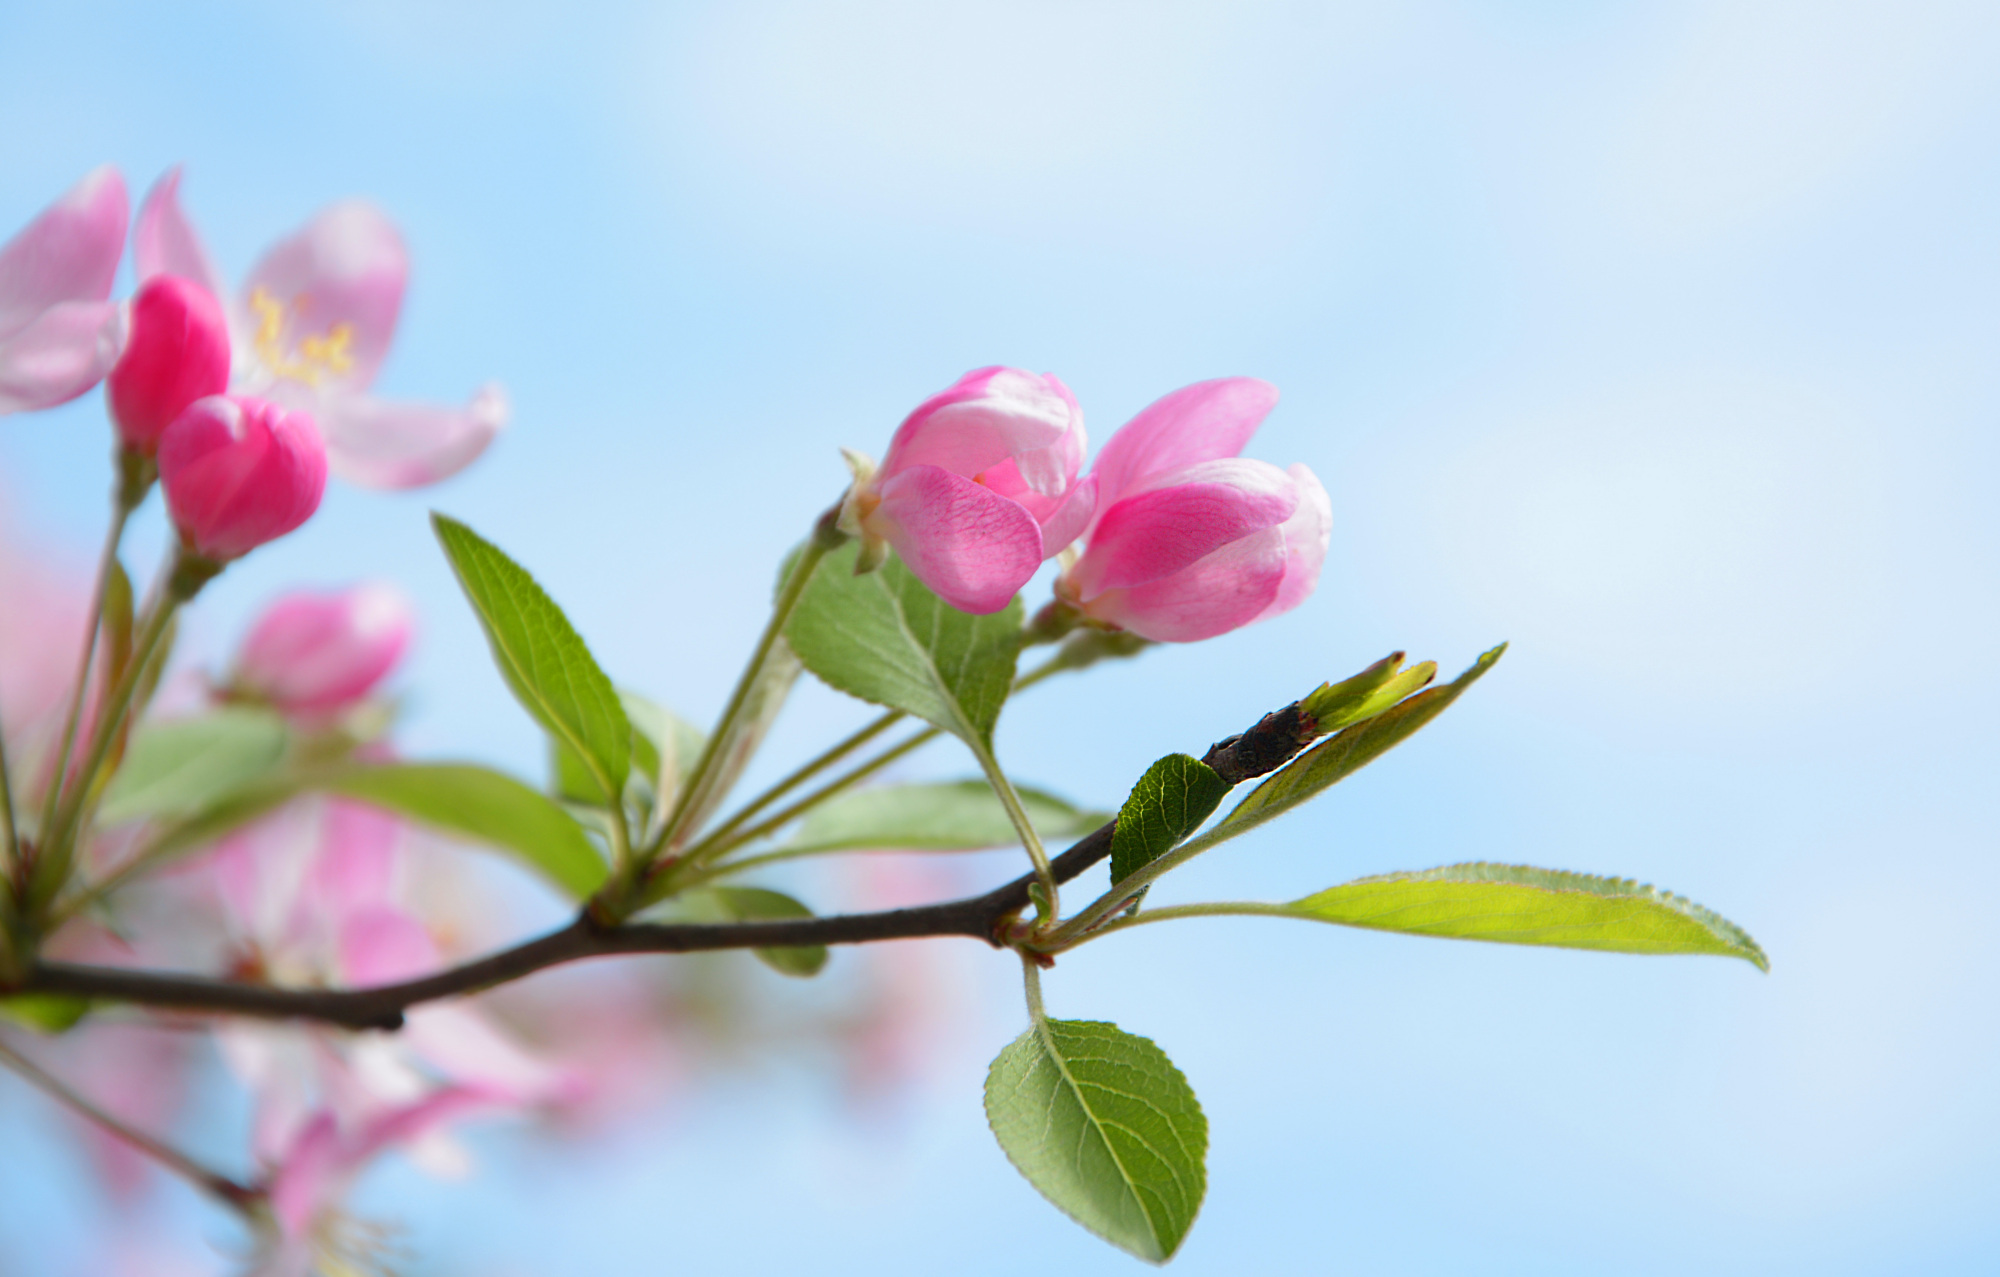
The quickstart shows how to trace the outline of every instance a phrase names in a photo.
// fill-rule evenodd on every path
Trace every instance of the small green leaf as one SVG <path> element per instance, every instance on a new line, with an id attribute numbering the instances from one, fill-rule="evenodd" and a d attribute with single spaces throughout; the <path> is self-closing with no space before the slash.
<path id="1" fill-rule="evenodd" d="M 296 788 L 344 796 L 387 809 L 444 833 L 505 850 L 576 899 L 586 899 L 608 876 L 607 866 L 576 822 L 548 798 L 507 775 L 470 764 L 398 764 L 357 766 L 333 769 L 300 777 Z"/>
<path id="2" fill-rule="evenodd" d="M 29 993 L 0 997 L 0 1017 L 42 1033 L 59 1034 L 70 1030 L 89 1013 L 92 1004 L 87 999 L 63 995 Z"/>
<path id="3" fill-rule="evenodd" d="M 801 670 L 800 661 L 780 635 L 767 651 L 757 677 L 727 735 L 716 746 L 721 756 L 701 792 L 687 795 L 691 810 L 680 820 L 677 846 L 691 840 L 725 801 L 783 707 Z M 690 774 L 698 764 L 699 749 L 684 763 Z"/>
<path id="4" fill-rule="evenodd" d="M 1197 829 L 1218 806 L 1231 787 L 1212 768 L 1187 754 L 1171 754 L 1156 761 L 1135 785 L 1119 813 L 1111 854 L 1111 877 L 1115 884 L 1170 850 Z"/>
<path id="5" fill-rule="evenodd" d="M 135 732 L 122 764 L 106 790 L 98 818 L 105 824 L 114 825 L 144 818 L 177 817 L 193 814 L 276 767 L 284 753 L 288 735 L 282 717 L 266 709 L 232 705 L 195 719 L 143 724 Z"/>
<path id="6" fill-rule="evenodd" d="M 590 773 L 601 802 L 619 803 L 630 765 L 631 729 L 617 693 L 570 622 L 526 571 L 465 525 L 440 514 L 432 514 L 435 531 L 487 635 L 497 666 L 518 700 L 545 730 L 571 750 Z"/>
<path id="7" fill-rule="evenodd" d="M 787 920 L 813 917 L 812 911 L 794 898 L 772 890 L 748 887 L 714 887 L 704 893 L 712 897 L 720 913 L 729 921 Z M 763 947 L 753 951 L 757 957 L 779 973 L 796 977 L 812 977 L 824 968 L 829 956 L 826 946 Z"/>
<path id="8" fill-rule="evenodd" d="M 913 714 L 956 736 L 982 753 L 990 753 L 992 732 L 1012 685 L 1020 643 L 1022 607 L 1018 597 L 998 613 L 976 617 L 951 608 L 919 582 L 900 561 L 893 559 L 871 574 L 853 575 L 858 542 L 827 555 L 805 589 L 785 632 L 804 666 L 830 686 L 864 700 Z"/>
<path id="9" fill-rule="evenodd" d="M 1396 873 L 1364 878 L 1282 906 L 1287 915 L 1356 927 L 1450 938 L 1643 954 L 1709 954 L 1741 958 L 1766 971 L 1769 963 L 1759 945 L 1739 927 L 1689 900 L 1632 881 L 1512 865 L 1470 863 L 1423 871 Z"/>
<path id="10" fill-rule="evenodd" d="M 1106 1022 L 1048 1020 L 1039 1022 L 1001 1052 L 991 1066 L 985 1088 L 985 1108 L 995 1136 L 1015 1168 L 1052 1203 L 1096 1235 L 1142 1259 L 1162 1264 L 1178 1249 L 1194 1219 L 1205 1192 L 1206 1120 L 1187 1080 L 1155 1044 Z"/>
<path id="11" fill-rule="evenodd" d="M 1497 661 L 1506 648 L 1504 643 L 1481 655 L 1474 664 L 1453 682 L 1418 693 L 1371 718 L 1338 732 L 1262 782 L 1200 840 L 1205 846 L 1235 836 L 1309 800 L 1405 740 L 1445 710 Z"/>
<path id="12" fill-rule="evenodd" d="M 670 804 L 692 770 L 705 743 L 705 733 L 672 711 L 636 693 L 621 690 L 620 698 L 633 728 L 634 768 L 653 786 L 658 804 Z"/>
<path id="13" fill-rule="evenodd" d="M 128 574 L 115 556 L 111 560 L 104 584 L 102 619 L 105 648 L 105 682 L 108 687 L 116 685 L 130 661 L 134 639 L 134 592 Z"/>
<path id="14" fill-rule="evenodd" d="M 1013 845 L 1019 840 L 1003 806 L 983 780 L 875 787 L 847 793 L 814 810 L 779 850 L 803 854 L 842 850 L 908 850 L 941 851 L 972 850 Z M 1017 790 L 1032 824 L 1046 841 L 1082 836 L 1108 819 L 1104 813 L 1088 812 L 1045 792 L 1025 788 Z"/>
<path id="15" fill-rule="evenodd" d="M 1397 652 L 1373 664 L 1359 674 L 1339 683 L 1323 685 L 1303 700 L 1301 708 L 1314 719 L 1321 733 L 1329 733 L 1377 715 L 1433 681 L 1437 669 L 1435 661 L 1425 661 L 1406 670 L 1400 669 L 1405 654 Z"/>

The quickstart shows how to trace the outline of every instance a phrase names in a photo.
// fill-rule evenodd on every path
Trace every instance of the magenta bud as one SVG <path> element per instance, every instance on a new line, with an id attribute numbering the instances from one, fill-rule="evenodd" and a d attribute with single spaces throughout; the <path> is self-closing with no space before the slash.
<path id="1" fill-rule="evenodd" d="M 296 593 L 277 602 L 255 623 L 239 654 L 233 688 L 293 713 L 323 713 L 343 709 L 363 699 L 394 667 L 412 638 L 412 610 L 402 594 L 387 584 L 373 583 L 330 594 Z"/>
<path id="2" fill-rule="evenodd" d="M 158 460 L 167 506 L 184 544 L 209 561 L 227 562 L 302 525 L 319 506 L 328 472 L 324 445 L 310 416 L 256 398 L 218 395 L 198 400 L 172 422 L 160 438 Z"/>
<path id="3" fill-rule="evenodd" d="M 177 276 L 159 275 L 145 282 L 132 301 L 128 344 L 107 380 L 111 414 L 126 448 L 152 456 L 164 431 L 196 400 L 226 391 L 230 376 L 230 340 L 223 308 L 205 288 Z"/>

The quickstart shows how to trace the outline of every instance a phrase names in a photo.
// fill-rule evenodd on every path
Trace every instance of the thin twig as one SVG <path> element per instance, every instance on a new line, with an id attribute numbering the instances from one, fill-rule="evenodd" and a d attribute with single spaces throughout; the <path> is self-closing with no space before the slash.
<path id="1" fill-rule="evenodd" d="M 133 1127 L 94 1104 L 4 1042 L 0 1040 L 0 1064 L 4 1064 L 40 1090 L 95 1125 L 238 1211 L 248 1211 L 263 1194 L 202 1164 L 182 1152 Z"/>

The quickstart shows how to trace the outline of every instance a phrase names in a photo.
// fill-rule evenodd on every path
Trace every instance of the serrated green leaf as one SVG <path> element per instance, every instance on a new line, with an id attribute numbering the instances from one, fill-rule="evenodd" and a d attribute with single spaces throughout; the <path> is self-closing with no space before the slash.
<path id="1" fill-rule="evenodd" d="M 283 756 L 288 736 L 282 717 L 267 709 L 232 705 L 194 719 L 142 724 L 135 732 L 122 763 L 106 791 L 98 816 L 104 824 L 114 825 L 144 818 L 169 818 L 190 815 L 275 768 Z"/>
<path id="2" fill-rule="evenodd" d="M 1769 963 L 1757 943 L 1737 925 L 1686 899 L 1633 881 L 1513 865 L 1473 863 L 1362 878 L 1280 907 L 1287 915 L 1350 926 L 1438 937 L 1643 954 L 1709 954 L 1741 958 L 1766 971 Z"/>
<path id="3" fill-rule="evenodd" d="M 836 690 L 920 717 L 985 753 L 990 753 L 991 735 L 1012 685 L 1020 643 L 1023 609 L 1018 597 L 997 613 L 976 617 L 951 608 L 919 582 L 900 561 L 893 559 L 872 573 L 854 576 L 858 541 L 828 555 L 805 588 L 785 633 L 804 666 Z"/>
<path id="4" fill-rule="evenodd" d="M 1042 1020 L 1004 1049 L 991 1065 L 985 1089 L 985 1110 L 997 1140 L 1016 1169 L 1053 1204 L 1098 1236 L 1142 1259 L 1162 1264 L 1177 1250 L 1193 1221 L 1205 1192 L 1206 1120 L 1187 1080 L 1155 1044 L 1105 1022 Z"/>
<path id="5" fill-rule="evenodd" d="M 379 806 L 444 833 L 513 853 L 516 858 L 577 900 L 588 898 L 609 875 L 605 862 L 573 819 L 543 794 L 499 772 L 471 764 L 394 764 L 341 767 L 300 777 L 298 789 L 334 794 Z"/>
<path id="6" fill-rule="evenodd" d="M 630 725 L 615 689 L 569 621 L 530 574 L 464 524 L 440 514 L 433 514 L 433 526 L 461 585 L 480 620 L 503 678 L 523 706 L 550 735 L 565 744 L 589 771 L 601 802 L 619 803 L 630 765 Z"/>
<path id="7" fill-rule="evenodd" d="M 1450 683 L 1418 693 L 1375 716 L 1338 732 L 1259 784 L 1200 841 L 1211 843 L 1235 836 L 1309 800 L 1405 740 L 1444 711 L 1497 661 L 1506 648 L 1504 643 L 1481 655 L 1472 666 Z"/>
<path id="8" fill-rule="evenodd" d="M 873 787 L 847 793 L 814 810 L 779 850 L 803 855 L 836 850 L 895 850 L 956 851 L 1008 846 L 1019 840 L 1004 808 L 984 781 L 957 782 Z M 1080 837 L 1109 819 L 1104 813 L 1084 811 L 1047 792 L 1024 788 L 1017 790 L 1032 824 L 1045 840 Z"/>
<path id="9" fill-rule="evenodd" d="M 1111 874 L 1114 884 L 1166 853 L 1196 830 L 1219 805 L 1231 786 L 1211 768 L 1187 754 L 1171 754 L 1156 761 L 1135 785 L 1119 813 L 1111 855 Z"/>
<path id="10" fill-rule="evenodd" d="M 72 1028 L 88 1014 L 92 1007 L 89 1000 L 73 996 L 30 993 L 0 997 L 0 1017 L 45 1034 L 60 1034 Z"/>
<path id="11" fill-rule="evenodd" d="M 810 918 L 814 916 L 808 907 L 788 895 L 767 889 L 750 887 L 714 887 L 709 890 L 728 919 L 734 921 L 784 920 Z M 753 951 L 757 957 L 773 969 L 783 974 L 798 977 L 810 977 L 819 973 L 829 960 L 826 946 L 761 947 Z"/>

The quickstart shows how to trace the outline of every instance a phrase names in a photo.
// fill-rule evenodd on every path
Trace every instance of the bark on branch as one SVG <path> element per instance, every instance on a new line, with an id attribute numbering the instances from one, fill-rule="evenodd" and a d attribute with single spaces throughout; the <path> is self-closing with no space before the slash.
<path id="1" fill-rule="evenodd" d="M 362 989 L 298 989 L 188 975 L 50 962 L 36 963 L 10 992 L 61 995 L 182 1011 L 323 1022 L 351 1029 L 398 1029 L 408 1007 L 482 991 L 557 965 L 608 956 L 772 947 L 857 944 L 899 939 L 964 936 L 999 945 L 1008 924 L 1028 906 L 1032 872 L 979 896 L 912 908 L 802 919 L 721 923 L 628 923 L 604 928 L 585 914 L 565 927 L 481 959 L 414 980 Z M 1248 731 L 1215 744 L 1202 759 L 1232 785 L 1276 769 L 1297 754 L 1315 736 L 1315 727 L 1294 704 L 1268 715 Z M 1115 820 L 1096 829 L 1052 861 L 1058 883 L 1072 880 L 1110 854 Z"/>

